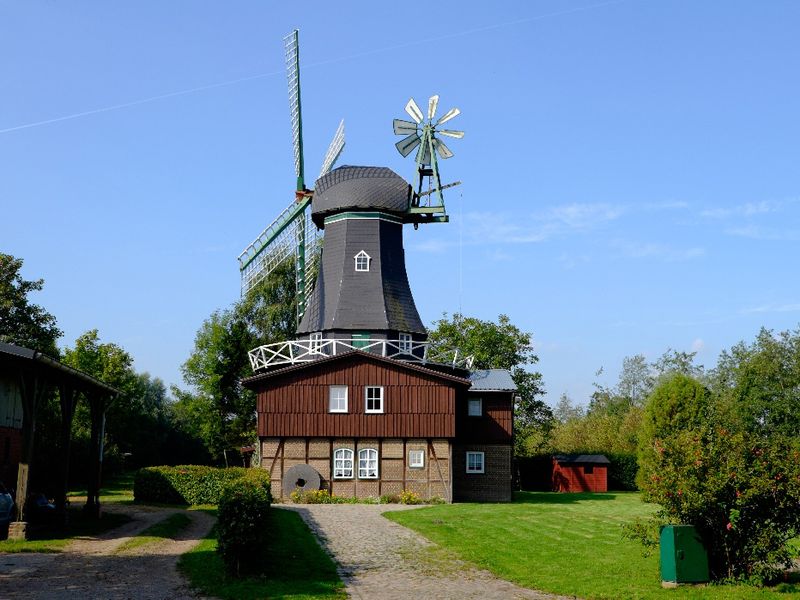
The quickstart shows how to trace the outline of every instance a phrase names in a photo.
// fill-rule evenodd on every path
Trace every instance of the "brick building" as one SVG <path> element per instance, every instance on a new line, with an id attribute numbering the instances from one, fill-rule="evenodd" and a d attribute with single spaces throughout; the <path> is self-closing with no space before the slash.
<path id="1" fill-rule="evenodd" d="M 506 370 L 472 371 L 472 361 L 454 349 L 431 347 L 411 293 L 406 272 L 402 236 L 404 223 L 431 222 L 414 205 L 411 186 L 389 169 L 374 167 L 340 167 L 317 180 L 312 203 L 312 221 L 325 232 L 318 277 L 297 329 L 298 339 L 253 348 L 250 358 L 255 374 L 242 382 L 256 392 L 261 466 L 271 471 L 274 495 L 287 496 L 295 487 L 327 489 L 340 496 L 374 497 L 411 490 L 425 498 L 440 497 L 450 501 L 510 501 L 515 384 Z"/>

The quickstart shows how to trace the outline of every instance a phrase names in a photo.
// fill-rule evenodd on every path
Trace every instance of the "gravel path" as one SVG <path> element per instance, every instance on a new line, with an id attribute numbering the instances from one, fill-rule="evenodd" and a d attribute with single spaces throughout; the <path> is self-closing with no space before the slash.
<path id="1" fill-rule="evenodd" d="M 339 573 L 351 597 L 368 600 L 411 598 L 464 600 L 469 599 L 520 599 L 553 600 L 559 597 L 522 588 L 466 563 L 414 532 L 383 517 L 381 513 L 390 510 L 403 510 L 417 508 L 400 505 L 317 505 L 281 506 L 299 513 L 339 565 Z"/>
<path id="2" fill-rule="evenodd" d="M 185 600 L 197 598 L 176 570 L 178 557 L 196 545 L 208 532 L 213 524 L 213 517 L 199 511 L 187 511 L 193 522 L 180 533 L 177 539 L 139 547 L 125 553 L 114 553 L 118 547 L 144 529 L 178 511 L 172 509 L 106 504 L 104 510 L 110 512 L 123 512 L 133 517 L 132 521 L 97 538 L 75 540 L 61 554 L 0 554 L 0 598 L 31 598 L 53 600 L 62 598 L 156 600 Z"/>

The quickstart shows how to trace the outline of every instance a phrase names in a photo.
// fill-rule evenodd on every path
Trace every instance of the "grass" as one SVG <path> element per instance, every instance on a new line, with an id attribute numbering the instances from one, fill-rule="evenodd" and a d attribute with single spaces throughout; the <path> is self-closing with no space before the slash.
<path id="1" fill-rule="evenodd" d="M 31 539 L 22 541 L 14 540 L 0 540 L 0 552 L 13 553 L 27 552 L 38 553 L 60 553 L 68 543 L 77 538 L 93 537 L 120 526 L 132 520 L 126 515 L 111 513 L 104 513 L 99 520 L 88 516 L 79 508 L 69 509 L 69 521 L 66 527 L 56 531 L 45 529 L 32 532 Z"/>
<path id="2" fill-rule="evenodd" d="M 185 513 L 176 513 L 157 523 L 149 527 L 117 548 L 116 552 L 120 553 L 132 550 L 149 544 L 161 542 L 167 539 L 175 539 L 179 533 L 187 527 L 191 522 L 191 518 Z"/>
<path id="3" fill-rule="evenodd" d="M 657 554 L 645 557 L 639 544 L 622 537 L 622 524 L 652 513 L 654 507 L 642 503 L 636 493 L 566 494 L 521 492 L 516 495 L 514 504 L 459 504 L 438 506 L 416 510 L 384 513 L 387 518 L 417 531 L 461 558 L 527 588 L 590 599 L 741 599 L 800 598 L 800 583 L 786 583 L 763 589 L 748 586 L 718 585 L 667 590 L 660 587 L 659 560 Z"/>
<path id="4" fill-rule="evenodd" d="M 136 471 L 129 471 L 121 474 L 104 483 L 100 490 L 100 503 L 134 503 L 133 489 L 134 479 Z M 76 490 L 72 490 L 67 493 L 67 498 L 81 498 L 85 499 L 87 495 L 87 489 L 80 489 Z"/>
<path id="5" fill-rule="evenodd" d="M 342 599 L 346 597 L 334 563 L 318 544 L 308 528 L 296 512 L 273 508 L 269 517 L 270 546 L 263 558 L 266 569 L 262 577 L 239 580 L 226 576 L 221 558 L 216 551 L 216 537 L 214 531 L 195 548 L 181 556 L 178 567 L 187 577 L 192 585 L 206 594 L 227 600 L 250 600 L 270 598 L 295 599 Z"/>

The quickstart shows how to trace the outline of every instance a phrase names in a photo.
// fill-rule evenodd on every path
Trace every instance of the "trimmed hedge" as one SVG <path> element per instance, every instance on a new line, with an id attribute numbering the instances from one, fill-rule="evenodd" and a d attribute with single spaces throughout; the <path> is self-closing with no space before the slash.
<path id="1" fill-rule="evenodd" d="M 200 504 L 218 504 L 226 487 L 235 482 L 244 480 L 260 485 L 266 489 L 269 495 L 270 476 L 268 471 L 257 468 L 245 468 L 239 467 L 221 468 L 194 465 L 146 467 L 137 472 L 134 482 L 134 497 L 136 502 L 148 502 L 195 505 Z"/>
<path id="2" fill-rule="evenodd" d="M 270 491 L 268 483 L 245 479 L 241 479 L 226 486 L 219 501 L 217 527 L 218 544 L 217 549 L 221 556 L 228 573 L 235 577 L 241 577 L 262 572 L 266 566 L 262 558 L 269 539 L 269 527 Z"/>

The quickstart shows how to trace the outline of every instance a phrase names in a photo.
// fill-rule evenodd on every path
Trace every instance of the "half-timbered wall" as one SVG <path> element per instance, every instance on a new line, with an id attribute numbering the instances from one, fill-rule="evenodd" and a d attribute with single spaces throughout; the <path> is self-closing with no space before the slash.
<path id="1" fill-rule="evenodd" d="M 272 493 L 277 498 L 287 498 L 292 490 L 283 490 L 283 474 L 294 465 L 307 464 L 314 468 L 321 476 L 321 487 L 338 496 L 363 498 L 397 494 L 405 490 L 412 491 L 426 499 L 438 497 L 448 501 L 452 500 L 451 473 L 451 444 L 445 439 L 301 438 L 262 438 L 261 443 L 261 466 L 270 471 Z M 355 451 L 353 478 L 332 479 L 332 460 L 334 449 L 345 448 Z M 377 479 L 358 479 L 358 450 L 369 448 L 378 450 L 379 470 Z M 410 466 L 408 453 L 413 450 L 424 451 L 424 466 L 420 468 Z"/>

